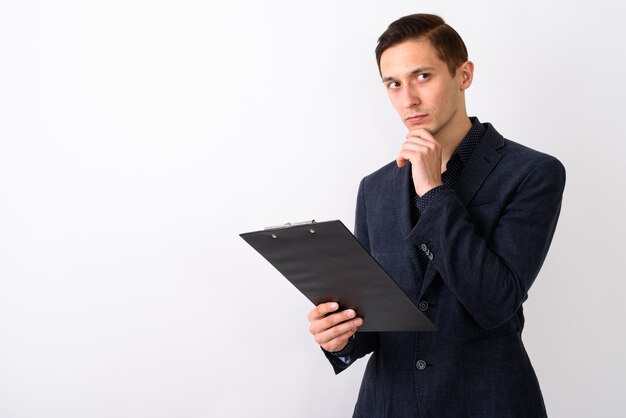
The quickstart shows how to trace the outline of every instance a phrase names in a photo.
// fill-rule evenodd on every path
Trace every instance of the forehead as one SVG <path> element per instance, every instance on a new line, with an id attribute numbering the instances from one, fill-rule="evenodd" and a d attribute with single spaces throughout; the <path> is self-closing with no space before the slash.
<path id="1" fill-rule="evenodd" d="M 382 77 L 397 77 L 404 73 L 410 72 L 419 67 L 431 67 L 437 70 L 445 68 L 446 64 L 439 58 L 436 51 L 427 40 L 408 40 L 387 49 L 382 53 L 380 61 L 380 66 Z"/>

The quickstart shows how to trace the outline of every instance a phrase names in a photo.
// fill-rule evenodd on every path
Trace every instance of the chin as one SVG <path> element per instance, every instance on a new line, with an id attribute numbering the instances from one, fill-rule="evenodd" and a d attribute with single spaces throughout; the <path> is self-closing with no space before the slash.
<path id="1" fill-rule="evenodd" d="M 426 123 L 414 124 L 415 125 L 405 123 L 405 125 L 409 131 L 417 129 L 424 129 L 430 133 L 433 134 L 433 128 L 431 124 Z"/>

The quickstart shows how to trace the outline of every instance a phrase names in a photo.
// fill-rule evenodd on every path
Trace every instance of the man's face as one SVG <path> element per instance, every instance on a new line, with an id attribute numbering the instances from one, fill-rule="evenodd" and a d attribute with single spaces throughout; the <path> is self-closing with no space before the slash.
<path id="1" fill-rule="evenodd" d="M 447 129 L 454 130 L 453 126 L 466 116 L 464 97 L 464 90 L 471 84 L 473 65 L 469 60 L 458 68 L 453 78 L 450 73 L 446 63 L 439 59 L 435 50 L 427 40 L 408 40 L 384 50 L 380 60 L 380 66 L 383 82 L 392 104 L 400 116 L 404 124 L 410 131 L 417 128 L 425 128 L 436 138 L 438 133 L 444 134 Z"/>

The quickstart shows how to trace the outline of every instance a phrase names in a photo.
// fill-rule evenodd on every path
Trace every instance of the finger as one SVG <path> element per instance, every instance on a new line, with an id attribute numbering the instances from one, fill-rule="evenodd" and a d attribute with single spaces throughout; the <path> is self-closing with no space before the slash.
<path id="1" fill-rule="evenodd" d="M 439 150 L 441 146 L 437 142 L 433 141 L 427 141 L 423 139 L 408 138 L 402 145 L 401 148 L 404 148 L 415 151 L 430 152 L 435 152 Z"/>
<path id="2" fill-rule="evenodd" d="M 315 340 L 318 344 L 322 345 L 330 343 L 332 340 L 337 338 L 344 334 L 351 332 L 356 332 L 359 326 L 363 324 L 362 318 L 355 318 L 355 319 L 341 323 L 326 330 L 315 334 Z"/>
<path id="3" fill-rule="evenodd" d="M 421 128 L 410 131 L 407 135 L 407 137 L 411 136 L 418 137 L 430 141 L 436 141 L 435 139 L 430 132 L 425 129 Z"/>
<path id="4" fill-rule="evenodd" d="M 345 322 L 323 332 L 315 335 L 315 340 L 318 344 L 322 345 L 331 343 L 332 344 L 334 340 L 346 334 L 350 335 L 355 332 L 356 332 L 358 328 L 363 322 L 361 318 L 357 318 L 351 321 Z"/>
<path id="5" fill-rule="evenodd" d="M 350 338 L 356 333 L 357 329 L 354 329 L 342 334 L 325 344 L 320 346 L 327 351 L 332 352 L 336 352 L 341 350 L 346 347 Z"/>
<path id="6" fill-rule="evenodd" d="M 328 329 L 331 328 L 340 323 L 347 321 L 356 317 L 356 313 L 353 309 L 348 309 L 341 312 L 336 313 L 310 322 L 310 327 L 309 329 L 312 334 L 315 335 Z"/>
<path id="7" fill-rule="evenodd" d="M 403 142 L 399 153 L 396 159 L 397 166 L 402 169 L 406 164 L 406 160 L 410 161 L 414 164 L 420 159 L 422 159 L 430 153 L 440 153 L 440 145 L 435 141 L 430 141 L 419 138 L 410 137 L 405 141 Z"/>
<path id="8" fill-rule="evenodd" d="M 436 156 L 441 155 L 441 147 L 436 143 L 416 143 L 408 141 L 402 144 L 400 152 L 407 152 L 412 156 L 408 158 L 412 161 L 416 158 L 432 158 L 432 156 Z"/>
<path id="9" fill-rule="evenodd" d="M 423 150 L 409 150 L 403 149 L 405 150 L 401 150 L 398 156 L 398 159 L 402 159 L 406 161 L 410 161 L 412 165 L 419 164 L 421 160 L 423 162 L 426 158 L 427 153 Z"/>
<path id="10" fill-rule="evenodd" d="M 310 312 L 308 316 L 309 321 L 317 320 L 325 317 L 329 313 L 337 310 L 340 306 L 335 302 L 327 302 L 318 305 L 312 310 Z"/>
<path id="11" fill-rule="evenodd" d="M 430 137 L 426 137 L 422 135 L 407 135 L 405 138 L 408 140 L 418 141 L 421 143 L 426 143 L 424 144 L 433 143 L 439 143 L 434 138 Z"/>
<path id="12" fill-rule="evenodd" d="M 434 146 L 432 143 L 413 141 L 408 140 L 403 143 L 401 147 L 401 151 L 423 152 L 427 152 L 433 150 Z"/>
<path id="13" fill-rule="evenodd" d="M 412 133 L 405 135 L 405 140 L 414 142 L 418 142 L 425 143 L 431 142 L 433 141 L 429 139 L 422 136 L 418 134 L 410 134 Z"/>
<path id="14" fill-rule="evenodd" d="M 406 166 L 407 161 L 411 161 L 412 156 L 409 152 L 403 151 L 401 151 L 398 155 L 396 162 L 399 168 L 404 168 L 402 167 Z"/>

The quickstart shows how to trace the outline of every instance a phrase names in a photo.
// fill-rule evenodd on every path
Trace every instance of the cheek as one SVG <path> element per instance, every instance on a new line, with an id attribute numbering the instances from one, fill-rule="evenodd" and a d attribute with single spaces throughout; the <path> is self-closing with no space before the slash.
<path id="1" fill-rule="evenodd" d="M 444 89 L 440 89 L 437 91 L 432 93 L 430 97 L 430 103 L 433 109 L 441 113 L 445 113 L 449 111 L 453 103 L 453 101 L 448 91 Z"/>
<path id="2" fill-rule="evenodd" d="M 420 95 L 421 99 L 425 106 L 431 109 L 435 110 L 441 107 L 444 100 L 444 96 L 442 95 L 442 91 L 441 87 L 437 85 L 432 84 L 425 87 L 421 89 Z"/>

